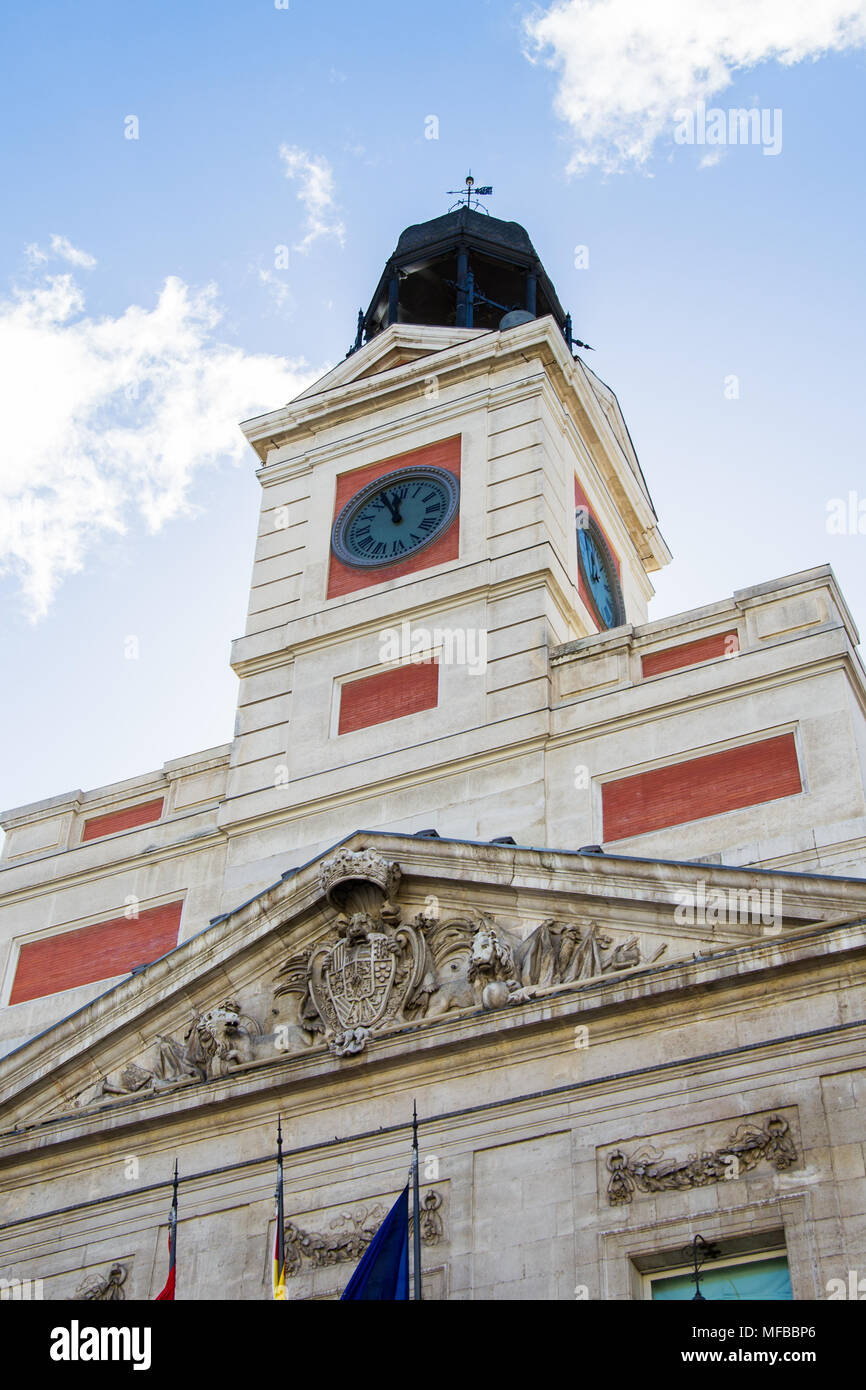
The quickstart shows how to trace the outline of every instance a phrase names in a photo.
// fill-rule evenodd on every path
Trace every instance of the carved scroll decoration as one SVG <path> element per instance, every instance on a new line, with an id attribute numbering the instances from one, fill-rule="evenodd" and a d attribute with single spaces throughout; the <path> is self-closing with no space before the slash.
<path id="1" fill-rule="evenodd" d="M 369 1208 L 361 1206 L 348 1213 L 343 1213 L 331 1220 L 326 1234 L 306 1231 L 288 1220 L 285 1226 L 287 1275 L 296 1276 L 314 1269 L 359 1259 L 371 1242 L 387 1212 L 383 1205 L 377 1204 Z M 420 1229 L 422 1242 L 428 1245 L 436 1244 L 443 1236 L 443 1224 L 439 1211 L 442 1205 L 442 1195 L 431 1188 L 422 1197 L 422 1211 Z M 410 1230 L 414 1219 L 410 1216 Z"/>
<path id="2" fill-rule="evenodd" d="M 746 1123 L 739 1126 L 726 1145 L 711 1151 L 690 1154 L 683 1160 L 670 1159 L 648 1146 L 628 1156 L 620 1149 L 608 1154 L 606 1164 L 610 1177 L 607 1188 L 609 1205 L 622 1205 L 630 1203 L 636 1191 L 647 1193 L 701 1187 L 738 1177 L 766 1160 L 779 1172 L 790 1168 L 797 1160 L 797 1153 L 788 1122 L 779 1115 L 771 1115 L 760 1125 Z"/>

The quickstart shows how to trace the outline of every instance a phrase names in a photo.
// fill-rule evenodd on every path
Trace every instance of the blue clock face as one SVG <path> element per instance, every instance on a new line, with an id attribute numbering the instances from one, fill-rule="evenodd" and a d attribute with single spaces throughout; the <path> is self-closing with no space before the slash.
<path id="1" fill-rule="evenodd" d="M 358 568 L 386 566 L 403 560 L 425 547 L 444 533 L 456 516 L 459 497 L 459 486 L 456 478 L 447 470 L 425 466 L 396 470 L 362 488 L 342 509 L 333 527 L 332 547 L 335 554 L 343 563 Z"/>
<path id="2" fill-rule="evenodd" d="M 585 509 L 578 512 L 577 536 L 578 563 L 595 617 L 603 629 L 615 628 L 625 622 L 623 599 L 615 564 L 611 551 L 595 519 L 587 515 Z"/>

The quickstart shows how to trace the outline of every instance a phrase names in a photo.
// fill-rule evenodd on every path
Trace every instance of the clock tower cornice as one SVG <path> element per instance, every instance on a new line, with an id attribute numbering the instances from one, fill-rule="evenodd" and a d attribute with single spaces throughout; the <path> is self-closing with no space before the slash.
<path id="1" fill-rule="evenodd" d="M 491 574 L 491 561 L 483 561 L 451 569 L 441 576 L 434 589 L 412 601 L 411 578 L 400 582 L 394 593 L 401 595 L 387 625 L 422 623 L 434 612 L 437 621 L 447 621 L 449 616 L 476 602 L 495 603 L 530 593 L 544 585 L 565 626 L 573 616 L 566 577 L 552 556 L 549 564 L 538 565 L 537 559 L 521 571 L 496 577 Z M 243 678 L 281 666 L 303 655 L 340 645 L 345 639 L 345 627 L 323 629 L 314 614 L 257 635 L 258 648 L 253 650 L 249 637 L 237 638 L 232 647 L 231 666 L 237 676 Z M 375 595 L 355 595 L 346 600 L 353 610 L 351 626 L 353 638 L 360 640 L 380 634 L 383 626 L 381 608 Z"/>
<path id="2" fill-rule="evenodd" d="M 554 380 L 563 395 L 573 388 L 574 362 L 552 318 L 545 318 L 522 324 L 505 332 L 465 330 L 461 341 L 429 350 L 425 355 L 370 376 L 364 375 L 364 354 L 392 336 L 405 335 L 409 330 L 395 324 L 348 360 L 356 372 L 349 381 L 344 378 L 327 387 L 330 376 L 325 376 L 314 394 L 305 393 L 279 409 L 242 423 L 241 429 L 263 463 L 270 452 L 311 431 L 373 413 L 401 398 L 422 391 L 425 380 L 435 375 L 441 388 L 477 374 L 489 365 L 503 366 L 514 360 L 538 359 Z M 421 341 L 453 331 L 421 326 L 411 329 L 412 337 Z"/>
<path id="3" fill-rule="evenodd" d="M 263 465 L 255 474 L 264 486 L 270 486 L 325 464 L 352 458 L 361 443 L 397 454 L 408 448 L 420 428 L 431 425 L 443 434 L 460 432 L 458 423 L 470 410 L 499 408 L 543 394 L 549 385 L 542 372 L 516 382 L 504 382 L 498 385 L 484 384 L 472 392 L 428 405 L 418 405 L 418 409 L 394 419 L 379 419 L 362 430 L 345 435 L 335 440 L 329 437 L 325 428 L 298 436 L 298 442 L 307 443 L 303 453 L 277 459 Z M 410 398 L 418 402 L 417 388 Z"/>

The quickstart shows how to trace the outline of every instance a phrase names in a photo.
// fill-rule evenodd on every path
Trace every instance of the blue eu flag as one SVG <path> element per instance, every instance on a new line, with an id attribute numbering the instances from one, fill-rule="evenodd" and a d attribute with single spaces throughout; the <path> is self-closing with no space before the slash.
<path id="1" fill-rule="evenodd" d="M 408 1183 L 379 1228 L 356 1269 L 340 1300 L 409 1300 L 408 1260 L 409 1189 Z"/>

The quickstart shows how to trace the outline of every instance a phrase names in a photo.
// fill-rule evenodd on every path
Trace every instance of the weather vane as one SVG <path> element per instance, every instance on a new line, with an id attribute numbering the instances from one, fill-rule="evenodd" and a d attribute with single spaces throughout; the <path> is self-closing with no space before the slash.
<path id="1" fill-rule="evenodd" d="M 458 201 L 449 208 L 449 213 L 463 206 L 489 215 L 488 209 L 478 200 L 482 197 L 492 196 L 494 190 L 492 186 L 486 185 L 475 187 L 475 181 L 470 171 L 465 180 L 465 188 L 461 190 L 447 190 L 449 196 L 457 196 Z"/>

